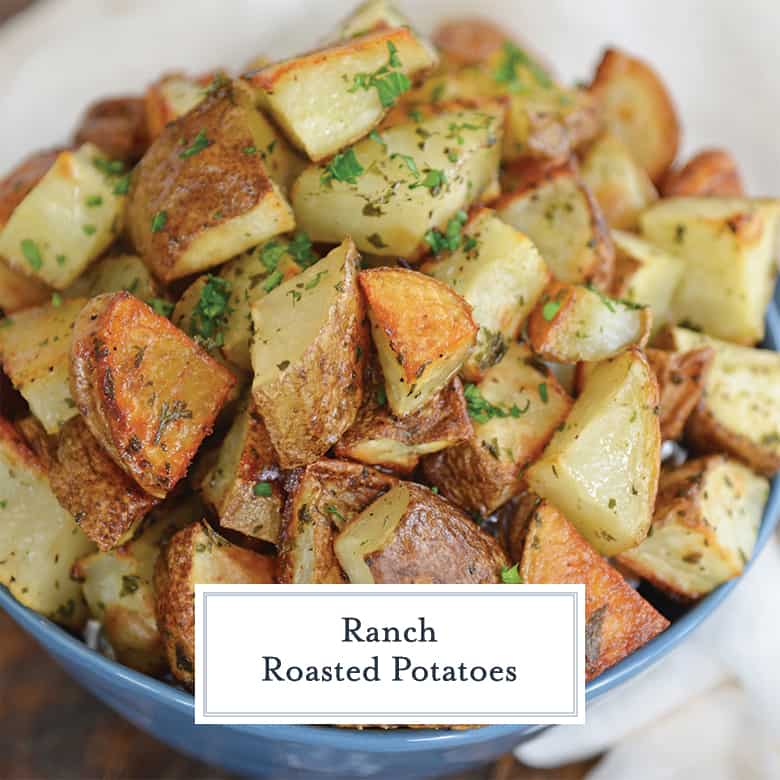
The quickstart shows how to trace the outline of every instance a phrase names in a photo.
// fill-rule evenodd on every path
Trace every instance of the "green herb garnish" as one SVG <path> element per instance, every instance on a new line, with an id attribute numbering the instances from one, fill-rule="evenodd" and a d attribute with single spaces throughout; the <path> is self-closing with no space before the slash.
<path id="1" fill-rule="evenodd" d="M 151 230 L 153 233 L 160 232 L 165 226 L 167 222 L 167 212 L 163 210 L 156 213 L 153 218 L 151 224 Z"/>
<path id="2" fill-rule="evenodd" d="M 51 303 L 53 307 L 58 308 L 62 305 L 63 301 L 62 295 L 58 292 L 52 292 Z"/>
<path id="3" fill-rule="evenodd" d="M 461 235 L 462 229 L 468 218 L 465 211 L 459 210 L 455 215 L 448 223 L 444 233 L 436 229 L 432 229 L 426 232 L 424 236 L 426 242 L 431 248 L 434 254 L 439 254 L 444 251 L 455 251 L 460 246 L 462 237 Z"/>
<path id="4" fill-rule="evenodd" d="M 196 135 L 189 147 L 178 154 L 179 158 L 186 159 L 196 155 L 208 147 L 210 143 L 206 135 L 205 130 L 200 130 Z"/>
<path id="5" fill-rule="evenodd" d="M 525 407 L 521 409 L 515 403 L 508 409 L 491 403 L 482 396 L 481 392 L 477 386 L 469 383 L 464 387 L 464 394 L 467 404 L 468 415 L 478 423 L 482 424 L 486 423 L 493 418 L 518 418 L 523 414 L 527 412 L 530 406 L 530 400 L 527 400 Z"/>
<path id="6" fill-rule="evenodd" d="M 173 423 L 180 420 L 192 418 L 192 413 L 187 406 L 186 402 L 178 399 L 169 404 L 167 401 L 162 403 L 159 421 L 153 441 L 153 445 L 159 445 L 166 429 Z"/>
<path id="7" fill-rule="evenodd" d="M 546 383 L 540 383 L 538 386 L 538 391 L 541 399 L 546 405 L 548 402 L 548 389 Z"/>
<path id="8" fill-rule="evenodd" d="M 152 298 L 147 301 L 147 303 L 153 310 L 157 314 L 164 317 L 169 318 L 173 312 L 174 308 L 174 305 L 168 301 L 158 298 Z"/>
<path id="9" fill-rule="evenodd" d="M 90 236 L 95 234 L 97 229 L 95 225 L 91 224 L 86 224 L 82 226 L 83 234 Z"/>
<path id="10" fill-rule="evenodd" d="M 351 147 L 338 154 L 329 162 L 321 176 L 321 180 L 322 184 L 329 184 L 334 180 L 352 184 L 356 183 L 358 177 L 363 174 L 364 169 L 358 160 L 353 149 Z"/>
<path id="11" fill-rule="evenodd" d="M 260 481 L 255 484 L 253 488 L 253 494 L 258 497 L 270 497 L 272 494 L 272 487 L 271 483 L 264 481 Z"/>
<path id="12" fill-rule="evenodd" d="M 545 320 L 549 322 L 553 320 L 561 307 L 561 302 L 554 300 L 549 300 L 543 306 L 542 311 L 542 315 Z"/>
<path id="13" fill-rule="evenodd" d="M 361 89 L 367 91 L 376 88 L 382 107 L 387 108 L 394 106 L 398 98 L 411 87 L 411 82 L 407 75 L 399 71 L 402 66 L 396 47 L 391 41 L 387 42 L 389 55 L 388 62 L 372 73 L 360 73 L 355 75 L 353 84 L 349 91 L 353 93 Z"/>
<path id="14" fill-rule="evenodd" d="M 332 515 L 337 518 L 341 523 L 345 523 L 345 518 L 339 511 L 336 506 L 332 505 L 326 505 L 325 510 L 327 513 Z"/>
<path id="15" fill-rule="evenodd" d="M 283 275 L 281 271 L 275 270 L 266 278 L 262 285 L 262 289 L 267 293 L 269 293 L 283 282 Z"/>
<path id="16" fill-rule="evenodd" d="M 501 579 L 504 584 L 523 584 L 523 579 L 519 572 L 519 564 L 515 563 L 512 567 L 502 567 L 501 572 Z"/>
<path id="17" fill-rule="evenodd" d="M 125 195 L 129 192 L 130 182 L 130 174 L 127 174 L 118 180 L 115 185 L 113 190 L 113 194 L 120 196 Z"/>
<path id="18" fill-rule="evenodd" d="M 197 303 L 191 314 L 189 325 L 189 333 L 197 341 L 208 349 L 222 346 L 224 342 L 223 329 L 228 315 L 232 311 L 229 305 L 231 286 L 228 280 L 212 275 L 207 275 Z"/>
<path id="19" fill-rule="evenodd" d="M 553 86 L 552 80 L 542 67 L 524 51 L 511 42 L 506 41 L 503 46 L 503 59 L 494 73 L 494 80 L 501 84 L 505 84 L 511 92 L 521 92 L 527 89 L 527 85 L 520 79 L 517 69 L 519 67 L 526 69 L 534 79 L 537 85 L 543 88 L 549 88 Z"/>
<path id="20" fill-rule="evenodd" d="M 43 264 L 43 260 L 36 242 L 30 239 L 25 239 L 21 241 L 21 249 L 24 256 L 33 270 L 40 270 Z"/>
<path id="21" fill-rule="evenodd" d="M 98 195 L 92 195 L 85 198 L 85 203 L 87 207 L 97 207 L 103 205 L 103 200 L 102 196 Z"/>
<path id="22" fill-rule="evenodd" d="M 429 169 L 422 180 L 409 185 L 410 189 L 414 189 L 422 186 L 430 189 L 432 195 L 437 195 L 446 182 L 446 177 L 444 171 L 437 169 Z"/>

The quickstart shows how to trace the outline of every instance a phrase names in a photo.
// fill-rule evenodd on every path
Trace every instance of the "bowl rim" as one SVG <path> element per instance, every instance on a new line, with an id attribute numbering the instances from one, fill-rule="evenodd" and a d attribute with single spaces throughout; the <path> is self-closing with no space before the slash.
<path id="1" fill-rule="evenodd" d="M 547 728 L 541 725 L 495 725 L 463 730 L 412 729 L 364 730 L 323 726 L 281 725 L 229 725 L 224 727 L 247 735 L 280 741 L 286 740 L 345 749 L 358 749 L 368 752 L 398 751 L 411 753 L 438 748 L 461 747 L 489 742 L 513 735 L 519 738 L 527 738 Z M 80 667 L 87 668 L 104 680 L 115 683 L 117 677 L 128 686 L 151 697 L 158 704 L 173 708 L 194 720 L 194 698 L 188 692 L 129 668 L 97 652 L 56 624 L 20 604 L 4 586 L 0 586 L 0 606 L 21 627 L 33 636 L 47 651 L 54 650 L 57 655 L 68 656 Z M 780 520 L 780 474 L 773 478 L 755 547 L 742 575 L 721 585 L 677 620 L 665 631 L 586 685 L 586 700 L 588 704 L 659 662 L 717 609 L 749 571 Z M 766 312 L 767 331 L 764 346 L 780 353 L 780 314 L 776 303 L 771 301 Z"/>

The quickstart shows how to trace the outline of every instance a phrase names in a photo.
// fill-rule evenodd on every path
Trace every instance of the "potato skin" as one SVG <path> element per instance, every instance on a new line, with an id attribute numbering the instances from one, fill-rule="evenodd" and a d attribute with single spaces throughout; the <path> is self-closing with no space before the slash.
<path id="1" fill-rule="evenodd" d="M 97 100 L 83 114 L 74 136 L 74 142 L 77 146 L 87 142 L 93 143 L 106 154 L 109 158 L 134 163 L 142 157 L 148 147 L 150 140 L 147 128 L 147 119 L 144 98 L 130 95 L 124 95 Z"/>
<path id="2" fill-rule="evenodd" d="M 476 17 L 467 17 L 447 21 L 438 26 L 432 35 L 432 42 L 446 58 L 448 62 L 459 65 L 470 65 L 482 63 L 503 46 L 504 42 L 510 39 L 510 35 L 498 25 L 487 19 Z"/>
<path id="3" fill-rule="evenodd" d="M 161 498 L 183 477 L 202 440 L 210 431 L 235 382 L 233 375 L 165 318 L 154 313 L 151 308 L 126 291 L 94 297 L 82 310 L 75 323 L 71 348 L 70 380 L 72 397 L 91 431 L 115 462 L 151 495 Z"/>
<path id="4" fill-rule="evenodd" d="M 729 152 L 724 149 L 713 148 L 703 150 L 695 155 L 681 167 L 672 169 L 666 174 L 660 186 L 662 197 L 689 196 L 726 196 L 743 197 L 745 193 L 737 164 Z"/>

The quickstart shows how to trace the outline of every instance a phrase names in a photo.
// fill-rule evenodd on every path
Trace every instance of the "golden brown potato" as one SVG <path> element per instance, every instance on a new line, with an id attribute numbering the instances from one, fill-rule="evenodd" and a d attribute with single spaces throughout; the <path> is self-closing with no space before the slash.
<path id="1" fill-rule="evenodd" d="M 399 268 L 376 268 L 360 272 L 360 285 L 367 302 L 373 338 L 384 377 L 388 403 L 394 415 L 403 417 L 418 410 L 446 385 L 462 365 L 476 340 L 478 329 L 472 317 L 471 306 L 445 283 L 415 271 Z"/>
<path id="2" fill-rule="evenodd" d="M 275 559 L 235 546 L 219 535 L 204 521 L 198 521 L 181 530 L 172 537 L 157 559 L 154 576 L 157 621 L 171 673 L 178 680 L 191 688 L 194 681 L 195 626 L 195 584 L 269 584 L 274 581 Z"/>
<path id="3" fill-rule="evenodd" d="M 162 133 L 166 126 L 188 112 L 203 101 L 211 84 L 217 85 L 226 80 L 225 74 L 220 71 L 215 71 L 196 76 L 192 76 L 177 72 L 164 75 L 147 88 L 144 98 L 148 137 L 151 142 Z"/>
<path id="4" fill-rule="evenodd" d="M 94 297 L 82 310 L 74 326 L 70 360 L 71 395 L 91 431 L 113 460 L 147 492 L 162 499 L 183 476 L 202 441 L 209 434 L 215 419 L 235 383 L 234 377 L 166 318 L 154 313 L 151 308 L 126 291 Z"/>
<path id="5" fill-rule="evenodd" d="M 158 277 L 166 282 L 215 266 L 254 246 L 294 227 L 294 216 L 280 189 L 270 177 L 269 170 L 259 153 L 265 121 L 228 83 L 212 93 L 195 108 L 165 128 L 134 171 L 127 207 L 127 221 L 130 236 L 136 248 Z"/>
<path id="6" fill-rule="evenodd" d="M 646 63 L 616 49 L 606 49 L 589 90 L 601 104 L 607 128 L 625 142 L 635 159 L 645 170 L 654 182 L 660 181 L 675 159 L 679 145 L 680 129 L 675 106 L 665 86 L 656 72 Z"/>
<path id="7" fill-rule="evenodd" d="M 653 523 L 646 539 L 637 547 L 621 554 L 618 559 L 621 565 L 674 596 L 684 600 L 696 599 L 705 595 L 722 583 L 741 574 L 753 551 L 769 489 L 767 478 L 758 476 L 745 466 L 720 454 L 691 461 L 662 474 Z"/>
<path id="8" fill-rule="evenodd" d="M 358 516 L 344 526 L 334 543 L 335 556 L 352 584 L 459 583 L 496 583 L 501 581 L 500 572 L 507 564 L 506 556 L 494 538 L 478 527 L 468 516 L 427 488 L 409 482 L 401 482 L 372 503 Z"/>
<path id="9" fill-rule="evenodd" d="M 509 40 L 511 36 L 499 25 L 487 19 L 479 17 L 466 17 L 451 19 L 439 25 L 433 32 L 432 41 L 449 63 L 459 65 L 472 65 L 484 62 L 501 49 L 505 41 Z"/>
<path id="10" fill-rule="evenodd" d="M 744 197 L 745 193 L 737 164 L 727 150 L 714 148 L 703 150 L 695 155 L 681 167 L 670 170 L 663 179 L 660 189 L 663 197 L 694 196 L 721 196 Z"/>
<path id="11" fill-rule="evenodd" d="M 408 19 L 402 14 L 390 0 L 364 0 L 339 27 L 337 39 L 344 40 L 389 28 L 406 27 L 411 27 Z"/>
<path id="12" fill-rule="evenodd" d="M 400 474 L 410 474 L 416 467 L 421 456 L 451 447 L 471 435 L 472 430 L 460 381 L 457 377 L 416 412 L 402 418 L 395 417 L 388 408 L 381 372 L 377 370 L 375 380 L 367 383 L 363 404 L 354 425 L 344 434 L 334 449 L 335 456 L 382 467 Z"/>
<path id="13" fill-rule="evenodd" d="M 486 372 L 484 379 L 477 385 L 466 385 L 467 408 L 472 419 L 473 433 L 465 442 L 423 459 L 423 468 L 426 480 L 437 487 L 446 497 L 468 510 L 487 516 L 519 492 L 523 479 L 523 469 L 539 455 L 570 410 L 571 400 L 546 367 L 534 358 L 527 345 L 512 343 L 503 359 Z"/>
<path id="14" fill-rule="evenodd" d="M 553 164 L 537 162 L 524 165 L 517 181 L 516 189 L 502 196 L 495 207 L 499 217 L 528 236 L 534 243 L 556 279 L 572 284 L 589 282 L 602 289 L 607 287 L 612 277 L 614 262 L 614 251 L 605 221 L 597 203 L 579 176 L 573 162 Z"/>
<path id="15" fill-rule="evenodd" d="M 520 570 L 523 581 L 529 584 L 584 584 L 586 601 L 585 611 L 586 623 L 585 631 L 586 679 L 591 680 L 633 652 L 669 626 L 669 621 L 662 616 L 627 583 L 618 571 L 599 555 L 555 507 L 545 500 L 535 505 L 529 504 L 524 509 L 530 514 L 526 523 L 528 529 Z"/>
<path id="16" fill-rule="evenodd" d="M 118 96 L 99 100 L 89 106 L 82 116 L 74 136 L 74 142 L 77 146 L 89 142 L 99 148 L 108 158 L 133 164 L 141 158 L 148 147 L 150 140 L 148 132 L 145 102 L 142 97 L 128 96 Z"/>
<path id="17" fill-rule="evenodd" d="M 343 583 L 345 579 L 334 553 L 333 542 L 338 532 L 342 528 L 382 494 L 398 483 L 396 478 L 359 464 L 335 460 L 320 460 L 293 474 L 288 490 L 289 498 L 285 505 L 279 563 L 279 582 L 296 584 Z"/>
<path id="18" fill-rule="evenodd" d="M 252 352 L 254 375 L 252 393 L 282 467 L 287 468 L 308 464 L 326 453 L 354 422 L 363 397 L 362 381 L 368 344 L 368 331 L 363 300 L 358 289 L 359 256 L 351 240 L 347 239 L 320 261 L 282 284 L 253 305 L 252 310 L 255 331 Z"/>
<path id="19" fill-rule="evenodd" d="M 528 339 L 535 353 L 547 360 L 562 363 L 575 363 L 579 361 L 599 361 L 612 357 L 631 346 L 643 347 L 649 336 L 652 324 L 652 313 L 650 309 L 631 302 L 613 299 L 592 288 L 553 283 L 541 298 L 528 321 Z"/>

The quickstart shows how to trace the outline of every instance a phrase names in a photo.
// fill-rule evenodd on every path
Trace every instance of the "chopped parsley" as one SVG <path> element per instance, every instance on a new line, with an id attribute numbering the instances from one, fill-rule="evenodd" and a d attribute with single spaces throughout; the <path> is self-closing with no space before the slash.
<path id="1" fill-rule="evenodd" d="M 301 231 L 296 234 L 287 246 L 287 251 L 295 260 L 298 265 L 305 269 L 315 263 L 319 258 L 312 248 L 312 243 L 307 234 Z"/>
<path id="2" fill-rule="evenodd" d="M 540 383 L 538 386 L 538 391 L 541 399 L 543 403 L 548 404 L 548 389 L 546 383 Z"/>
<path id="3" fill-rule="evenodd" d="M 58 308 L 62 305 L 63 301 L 62 295 L 58 292 L 52 292 L 51 303 L 53 307 Z"/>
<path id="4" fill-rule="evenodd" d="M 431 486 L 431 492 L 437 495 L 439 494 L 439 488 L 436 486 Z"/>
<path id="5" fill-rule="evenodd" d="M 253 155 L 257 152 L 257 148 L 253 145 L 250 145 L 243 148 L 242 152 L 247 155 Z"/>
<path id="6" fill-rule="evenodd" d="M 320 280 L 323 276 L 327 274 L 327 270 L 319 272 L 309 281 L 304 285 L 304 289 L 309 290 L 313 289 L 319 284 Z"/>
<path id="7" fill-rule="evenodd" d="M 118 180 L 115 185 L 113 190 L 113 194 L 118 195 L 125 195 L 129 192 L 130 180 L 130 174 L 127 174 Z"/>
<path id="8" fill-rule="evenodd" d="M 260 249 L 260 259 L 267 271 L 271 272 L 276 271 L 279 262 L 287 251 L 287 245 L 277 240 L 271 240 Z"/>
<path id="9" fill-rule="evenodd" d="M 561 302 L 554 300 L 549 300 L 543 306 L 542 311 L 542 315 L 545 320 L 549 322 L 553 320 L 561 307 Z"/>
<path id="10" fill-rule="evenodd" d="M 465 211 L 459 210 L 452 219 L 449 220 L 444 233 L 436 229 L 432 229 L 426 232 L 424 237 L 434 254 L 439 254 L 444 251 L 455 251 L 461 244 L 462 237 L 461 235 L 462 229 L 468 218 Z"/>
<path id="11" fill-rule="evenodd" d="M 86 224 L 82 226 L 83 234 L 90 236 L 95 234 L 97 229 L 94 224 Z"/>
<path id="12" fill-rule="evenodd" d="M 397 158 L 401 159 L 409 170 L 414 176 L 419 178 L 420 172 L 413 157 L 409 155 L 404 154 L 400 153 L 394 153 L 390 155 L 391 159 L 395 159 Z"/>
<path id="13" fill-rule="evenodd" d="M 387 145 L 380 134 L 376 130 L 372 130 L 369 134 L 369 138 L 374 141 L 380 145 L 385 149 L 387 149 Z"/>
<path id="14" fill-rule="evenodd" d="M 511 92 L 521 92 L 529 87 L 520 79 L 517 68 L 521 67 L 528 71 L 538 86 L 545 88 L 553 87 L 553 82 L 545 70 L 532 58 L 526 52 L 507 40 L 503 46 L 503 58 L 494 74 L 494 78 L 497 83 L 506 85 Z"/>
<path id="15" fill-rule="evenodd" d="M 358 177 L 363 174 L 364 169 L 358 160 L 353 149 L 351 147 L 334 156 L 325 168 L 325 170 L 321 176 L 321 183 L 328 185 L 334 180 L 352 184 L 356 183 Z"/>
<path id="16" fill-rule="evenodd" d="M 192 418 L 192 413 L 187 406 L 186 402 L 178 399 L 170 404 L 166 401 L 162 403 L 158 425 L 153 441 L 153 445 L 159 445 L 163 435 L 168 427 L 175 422 L 180 420 Z"/>
<path id="17" fill-rule="evenodd" d="M 200 130 L 196 135 L 189 147 L 178 154 L 179 158 L 186 159 L 196 155 L 208 147 L 211 144 L 206 135 L 205 130 Z"/>
<path id="18" fill-rule="evenodd" d="M 232 311 L 229 305 L 231 286 L 228 280 L 212 275 L 207 275 L 197 303 L 191 314 L 189 325 L 189 334 L 205 347 L 209 349 L 222 346 L 224 342 L 223 329 L 228 314 Z"/>
<path id="19" fill-rule="evenodd" d="M 423 116 L 419 109 L 410 109 L 407 113 L 410 118 L 414 121 L 419 124 L 423 121 Z"/>
<path id="20" fill-rule="evenodd" d="M 36 242 L 30 239 L 23 239 L 21 242 L 21 249 L 24 256 L 33 270 L 40 270 L 43 264 L 43 260 Z"/>
<path id="21" fill-rule="evenodd" d="M 67 257 L 65 255 L 59 254 L 55 257 L 57 264 L 61 266 L 64 266 L 67 261 Z"/>
<path id="22" fill-rule="evenodd" d="M 446 177 L 444 171 L 437 169 L 429 169 L 422 180 L 409 185 L 410 189 L 414 189 L 422 186 L 428 188 L 431 192 L 432 195 L 437 195 L 446 182 Z"/>
<path id="23" fill-rule="evenodd" d="M 519 564 L 515 563 L 512 567 L 502 567 L 501 572 L 501 579 L 504 584 L 523 584 L 523 579 L 519 572 Z"/>
<path id="24" fill-rule="evenodd" d="M 253 488 L 253 494 L 258 497 L 270 497 L 272 494 L 272 486 L 270 482 L 264 481 L 260 481 L 255 484 Z"/>
<path id="25" fill-rule="evenodd" d="M 147 302 L 150 307 L 159 315 L 168 318 L 170 317 L 174 309 L 174 305 L 168 301 L 158 298 L 150 298 Z"/>
<path id="26" fill-rule="evenodd" d="M 515 403 L 508 409 L 491 403 L 482 396 L 481 392 L 477 386 L 469 383 L 464 388 L 464 394 L 467 405 L 468 415 L 478 423 L 482 424 L 486 423 L 493 418 L 508 418 L 506 417 L 518 418 L 523 414 L 527 412 L 530 406 L 530 401 L 526 401 L 526 406 L 521 410 Z"/>
<path id="27" fill-rule="evenodd" d="M 266 278 L 262 285 L 262 289 L 267 293 L 269 293 L 283 282 L 283 275 L 281 271 L 275 270 Z"/>
<path id="28" fill-rule="evenodd" d="M 153 233 L 160 232 L 165 226 L 167 222 L 167 212 L 163 210 L 156 213 L 153 218 L 151 224 L 151 230 Z"/>
<path id="29" fill-rule="evenodd" d="M 98 195 L 91 195 L 86 198 L 85 201 L 86 206 L 91 208 L 100 206 L 103 204 L 103 200 L 102 196 Z"/>
<path id="30" fill-rule="evenodd" d="M 339 511 L 336 506 L 332 505 L 327 505 L 324 510 L 329 514 L 333 515 L 335 517 L 342 523 L 346 522 L 345 518 Z"/>
<path id="31" fill-rule="evenodd" d="M 381 384 L 376 390 L 375 394 L 375 398 L 376 402 L 379 406 L 385 406 L 387 402 L 387 397 L 385 387 Z"/>
<path id="32" fill-rule="evenodd" d="M 293 306 L 299 301 L 301 300 L 302 294 L 297 290 L 288 290 L 287 295 L 291 296 Z"/>
<path id="33" fill-rule="evenodd" d="M 382 108 L 389 108 L 395 105 L 398 98 L 411 87 L 411 82 L 407 75 L 399 70 L 402 66 L 396 46 L 388 40 L 387 44 L 389 55 L 387 63 L 371 73 L 359 73 L 355 75 L 353 84 L 348 91 L 352 93 L 362 89 L 366 91 L 376 88 Z"/>
<path id="34" fill-rule="evenodd" d="M 115 176 L 123 174 L 125 171 L 125 166 L 123 162 L 119 160 L 109 160 L 105 158 L 95 157 L 92 162 L 97 169 L 106 175 L 111 176 Z"/>

